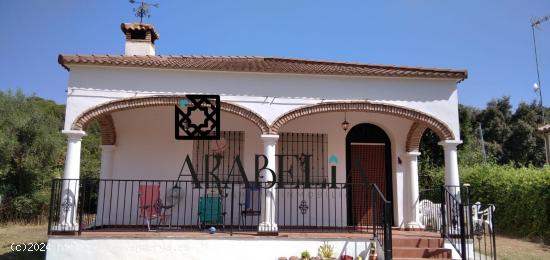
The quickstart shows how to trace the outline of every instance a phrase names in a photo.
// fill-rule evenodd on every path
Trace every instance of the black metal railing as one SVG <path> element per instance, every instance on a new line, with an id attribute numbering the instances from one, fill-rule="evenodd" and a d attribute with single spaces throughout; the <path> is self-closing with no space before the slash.
<path id="1" fill-rule="evenodd" d="M 492 204 L 483 204 L 476 202 L 476 203 L 467 205 L 466 207 L 470 214 L 466 214 L 471 217 L 469 221 L 469 234 L 468 238 L 472 243 L 473 250 L 467 255 L 467 259 L 497 259 L 496 254 L 495 225 L 495 206 Z"/>
<path id="2" fill-rule="evenodd" d="M 442 202 L 441 207 L 442 224 L 441 233 L 442 237 L 448 240 L 461 257 L 465 257 L 467 248 L 465 238 L 465 234 L 466 230 L 465 221 L 464 208 L 461 202 L 460 195 L 460 187 L 443 186 L 441 189 Z"/>
<path id="3" fill-rule="evenodd" d="M 293 184 L 278 184 L 270 189 L 266 183 L 250 184 L 231 182 L 197 182 L 181 180 L 119 180 L 97 179 L 54 179 L 52 183 L 50 211 L 48 232 L 87 232 L 100 230 L 115 231 L 145 231 L 149 230 L 190 231 L 199 231 L 214 227 L 218 232 L 256 231 L 264 219 L 278 224 L 278 231 L 339 232 L 372 233 L 383 239 L 382 244 L 388 245 L 387 227 L 391 231 L 391 203 L 386 200 L 375 186 L 376 192 L 372 193 L 372 206 L 368 205 L 369 186 L 365 184 L 343 183 L 310 184 L 306 186 Z M 365 198 L 352 202 L 351 207 L 364 210 L 365 219 L 357 220 L 348 207 L 352 189 L 364 191 Z M 366 214 L 371 206 L 373 214 Z M 379 227 L 384 227 L 384 230 L 374 231 Z"/>
<path id="4" fill-rule="evenodd" d="M 298 231 L 321 232 L 368 232 L 368 215 L 365 210 L 362 219 L 357 219 L 355 214 L 348 215 L 347 205 L 359 210 L 368 208 L 367 199 L 361 200 L 348 204 L 347 203 L 353 189 L 357 190 L 361 189 L 365 191 L 363 195 L 367 196 L 367 185 L 362 183 L 331 183 L 314 185 L 310 183 L 309 187 L 289 183 L 284 185 L 278 185 L 276 190 L 277 208 L 276 221 L 281 231 Z"/>
<path id="5" fill-rule="evenodd" d="M 441 189 L 440 209 L 441 213 L 441 227 L 440 231 L 443 238 L 450 242 L 450 243 L 462 259 L 496 259 L 495 223 L 494 214 L 495 206 L 491 204 L 470 203 L 470 195 L 469 186 L 443 186 Z"/>
<path id="6" fill-rule="evenodd" d="M 392 230 L 391 219 L 393 215 L 392 212 L 392 206 L 391 202 L 387 200 L 376 184 L 372 184 L 370 188 L 371 188 L 372 210 L 372 214 L 373 236 L 376 241 L 382 248 L 383 255 L 384 259 L 388 260 L 392 259 Z"/>

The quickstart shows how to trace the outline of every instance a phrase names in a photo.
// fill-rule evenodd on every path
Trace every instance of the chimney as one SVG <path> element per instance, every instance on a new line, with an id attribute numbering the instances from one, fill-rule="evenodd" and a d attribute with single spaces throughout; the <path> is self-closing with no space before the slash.
<path id="1" fill-rule="evenodd" d="M 155 55 L 155 49 L 154 44 L 155 40 L 159 39 L 159 34 L 155 31 L 154 26 L 150 24 L 136 23 L 122 23 L 121 28 L 125 36 L 125 55 Z"/>

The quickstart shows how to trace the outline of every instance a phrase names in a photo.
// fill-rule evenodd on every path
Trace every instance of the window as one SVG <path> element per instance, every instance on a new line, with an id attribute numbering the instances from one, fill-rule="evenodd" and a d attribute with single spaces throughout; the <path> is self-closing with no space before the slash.
<path id="1" fill-rule="evenodd" d="M 305 183 L 306 178 L 307 158 L 309 158 L 309 171 L 310 175 L 309 179 L 311 184 L 319 184 L 327 181 L 327 152 L 328 139 L 327 134 L 309 133 L 289 133 L 280 133 L 277 148 L 278 160 L 283 160 L 284 168 L 280 170 L 277 163 L 278 172 L 284 176 L 278 176 L 278 178 L 283 177 L 285 183 Z M 281 173 L 281 170 L 288 170 L 292 165 L 292 174 L 285 172 Z"/>
<path id="2" fill-rule="evenodd" d="M 240 131 L 220 131 L 220 140 L 194 140 L 193 154 L 194 156 L 193 164 L 197 173 L 199 180 L 202 181 L 206 180 L 205 155 L 209 155 L 208 164 L 208 171 L 212 171 L 216 163 L 214 156 L 218 155 L 221 156 L 219 166 L 213 174 L 217 176 L 222 181 L 228 181 L 230 172 L 236 157 L 240 155 L 242 163 L 244 160 L 243 156 L 244 142 L 244 132 Z M 241 181 L 240 173 L 236 167 L 232 177 L 236 181 Z M 208 176 L 209 181 L 213 180 L 213 176 Z"/>

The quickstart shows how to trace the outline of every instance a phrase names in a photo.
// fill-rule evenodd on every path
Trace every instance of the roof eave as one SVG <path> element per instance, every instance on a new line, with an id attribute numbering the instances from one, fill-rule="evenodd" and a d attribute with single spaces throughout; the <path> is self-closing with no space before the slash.
<path id="1" fill-rule="evenodd" d="M 288 74 L 309 75 L 322 75 L 345 76 L 368 77 L 397 78 L 424 79 L 456 80 L 456 84 L 460 83 L 468 77 L 468 70 L 450 70 L 442 69 L 422 68 L 388 65 L 381 65 L 361 64 L 361 66 L 378 66 L 393 67 L 397 69 L 431 70 L 432 71 L 450 73 L 457 75 L 455 76 L 412 76 L 408 74 L 406 75 L 389 75 L 385 74 L 375 75 L 360 75 L 336 73 L 328 73 L 288 72 L 266 71 L 250 71 L 226 69 L 214 69 L 192 68 L 176 68 L 161 66 L 145 66 L 133 64 L 117 64 L 98 62 L 99 63 L 81 62 L 74 62 L 74 57 L 77 57 L 81 55 L 66 55 L 60 54 L 58 57 L 58 63 L 68 71 L 70 71 L 70 65 L 97 66 L 123 67 L 136 68 L 173 69 L 177 70 L 202 71 L 234 72 L 253 73 Z M 324 61 L 314 61 L 302 60 L 306 62 L 317 62 L 321 63 Z M 350 63 L 341 62 L 343 65 L 350 64 Z M 264 59 L 274 59 L 272 58 L 261 58 Z M 274 58 L 277 59 L 285 59 L 283 58 Z M 153 56 L 157 58 L 161 56 Z M 336 63 L 334 62 L 326 62 L 329 63 Z"/>

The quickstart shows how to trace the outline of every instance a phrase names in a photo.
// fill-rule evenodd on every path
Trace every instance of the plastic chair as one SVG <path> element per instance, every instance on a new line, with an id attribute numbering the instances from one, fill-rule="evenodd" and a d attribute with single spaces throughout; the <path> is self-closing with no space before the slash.
<path id="1" fill-rule="evenodd" d="M 204 196 L 199 198 L 199 228 L 203 228 L 206 225 L 218 225 L 222 224 L 224 229 L 225 227 L 223 220 L 224 215 L 225 217 L 225 212 L 223 212 L 221 197 L 217 196 Z"/>
<path id="2" fill-rule="evenodd" d="M 172 208 L 172 205 L 164 205 L 160 197 L 160 185 L 140 185 L 138 194 L 139 200 L 139 217 L 145 219 L 149 231 L 151 231 L 151 224 L 152 220 L 157 219 L 159 224 L 166 223 L 166 219 L 170 218 L 172 214 L 167 214 L 166 211 Z"/>
<path id="3" fill-rule="evenodd" d="M 251 187 L 253 188 L 247 188 L 245 192 L 245 202 L 243 203 L 239 203 L 240 208 L 239 221 L 239 230 L 241 229 L 241 225 L 245 226 L 247 217 L 260 216 L 261 212 L 259 209 L 253 209 L 256 204 L 259 208 L 259 195 L 256 194 L 256 199 L 254 199 L 254 194 L 259 192 L 258 188 Z"/>

